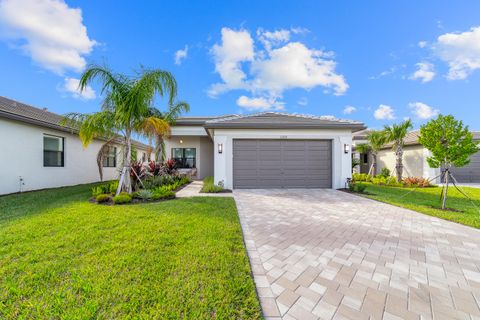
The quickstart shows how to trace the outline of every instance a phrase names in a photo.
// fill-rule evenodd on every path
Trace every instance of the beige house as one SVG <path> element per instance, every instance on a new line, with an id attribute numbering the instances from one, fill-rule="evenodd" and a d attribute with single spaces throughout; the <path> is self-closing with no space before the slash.
<path id="1" fill-rule="evenodd" d="M 440 178 L 436 178 L 440 173 L 440 169 L 436 169 L 430 168 L 426 160 L 430 156 L 430 152 L 419 143 L 418 138 L 421 131 L 415 130 L 408 133 L 405 139 L 405 144 L 403 158 L 404 171 L 403 174 L 406 177 L 422 177 L 431 179 L 435 178 L 435 183 L 441 183 Z M 470 162 L 467 166 L 460 168 L 453 168 L 452 172 L 457 181 L 463 183 L 480 183 L 480 152 L 475 154 L 470 158 Z M 377 174 L 384 168 L 387 168 L 394 174 L 396 160 L 394 151 L 390 145 L 386 145 L 377 155 Z M 361 162 L 360 166 L 356 168 L 357 172 L 368 173 L 371 163 L 371 155 L 354 154 Z M 366 143 L 366 135 L 367 131 L 362 131 L 355 135 L 353 139 L 355 145 L 362 143 Z M 474 139 L 480 143 L 480 132 L 472 132 Z"/>
<path id="2" fill-rule="evenodd" d="M 99 172 L 97 164 L 97 155 L 105 140 L 95 139 L 88 147 L 84 148 L 77 134 L 70 128 L 60 125 L 63 117 L 57 114 L 0 96 L 0 148 L 2 155 L 0 162 L 2 170 L 0 174 L 0 195 L 18 192 L 96 182 L 100 180 Z M 109 180 L 116 179 L 122 166 L 123 148 L 120 140 L 111 147 L 109 156 L 104 159 L 103 180 Z M 149 146 L 136 141 L 132 144 L 137 150 L 137 160 L 148 161 Z"/>

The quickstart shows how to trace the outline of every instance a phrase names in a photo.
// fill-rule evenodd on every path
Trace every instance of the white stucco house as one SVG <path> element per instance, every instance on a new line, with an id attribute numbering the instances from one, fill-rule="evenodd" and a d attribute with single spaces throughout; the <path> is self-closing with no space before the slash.
<path id="1" fill-rule="evenodd" d="M 363 123 L 349 120 L 342 120 L 331 117 L 311 116 L 270 112 L 248 115 L 231 115 L 212 117 L 186 117 L 178 119 L 172 128 L 170 137 L 165 141 L 166 157 L 175 159 L 179 168 L 195 168 L 197 178 L 202 179 L 207 176 L 214 176 L 214 181 L 228 189 L 251 188 L 343 188 L 351 174 L 351 152 L 352 136 L 354 132 L 365 129 Z"/>
<path id="2" fill-rule="evenodd" d="M 438 168 L 430 168 L 427 162 L 427 158 L 431 155 L 430 151 L 423 147 L 418 140 L 420 130 L 415 130 L 408 133 L 405 138 L 405 142 L 403 158 L 404 171 L 403 173 L 404 177 L 421 177 L 431 179 L 433 183 L 441 183 L 440 172 L 442 171 Z M 470 163 L 464 167 L 458 168 L 452 168 L 452 173 L 459 183 L 480 183 L 480 151 L 470 157 Z M 387 168 L 394 174 L 396 160 L 394 151 L 391 144 L 387 144 L 378 152 L 377 159 L 377 174 L 384 168 Z M 371 156 L 368 154 L 361 154 L 355 153 L 354 156 L 360 159 L 360 165 L 356 168 L 357 172 L 364 173 L 368 173 L 371 163 Z M 353 146 L 363 143 L 367 143 L 366 136 L 368 130 L 356 132 L 353 138 Z M 480 142 L 480 132 L 476 131 L 472 131 L 474 140 Z"/>
<path id="3" fill-rule="evenodd" d="M 18 192 L 95 182 L 100 180 L 97 162 L 97 154 L 105 141 L 98 139 L 94 140 L 88 147 L 84 148 L 77 134 L 70 128 L 59 125 L 63 117 L 57 114 L 0 96 L 0 163 L 2 169 L 0 175 L 0 195 Z M 110 148 L 110 155 L 105 159 L 103 164 L 104 180 L 111 180 L 117 178 L 122 164 L 122 145 L 120 141 Z M 132 144 L 137 148 L 137 159 L 148 160 L 149 146 L 136 141 Z"/>

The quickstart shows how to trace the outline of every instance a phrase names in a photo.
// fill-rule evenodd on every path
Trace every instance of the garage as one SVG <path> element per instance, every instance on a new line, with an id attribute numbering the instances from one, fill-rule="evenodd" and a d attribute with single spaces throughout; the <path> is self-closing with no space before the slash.
<path id="1" fill-rule="evenodd" d="M 332 188 L 332 140 L 308 140 L 254 139 L 233 139 L 233 187 L 238 189 L 253 188 Z"/>
<path id="2" fill-rule="evenodd" d="M 480 183 L 480 151 L 470 157 L 470 163 L 464 167 L 456 168 L 452 168 L 451 171 L 456 180 L 461 183 Z"/>

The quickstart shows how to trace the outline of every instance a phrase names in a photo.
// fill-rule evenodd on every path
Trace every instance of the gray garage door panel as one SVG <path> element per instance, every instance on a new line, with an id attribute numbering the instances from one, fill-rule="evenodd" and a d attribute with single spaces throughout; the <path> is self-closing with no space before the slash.
<path id="1" fill-rule="evenodd" d="M 332 188 L 332 145 L 330 140 L 246 140 L 234 139 L 233 144 L 233 180 L 234 188 Z"/>
<path id="2" fill-rule="evenodd" d="M 467 166 L 459 168 L 452 168 L 452 173 L 458 182 L 469 183 L 480 183 L 480 152 L 479 152 L 471 156 L 470 162 Z"/>

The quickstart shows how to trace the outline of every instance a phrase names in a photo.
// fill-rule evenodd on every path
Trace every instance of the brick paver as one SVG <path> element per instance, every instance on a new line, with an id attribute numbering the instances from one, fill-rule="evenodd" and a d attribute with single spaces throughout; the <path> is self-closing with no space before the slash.
<path id="1" fill-rule="evenodd" d="M 235 190 L 234 195 L 237 205 L 259 298 L 266 318 L 272 319 L 480 319 L 480 232 L 475 229 L 386 204 L 334 190 Z"/>

